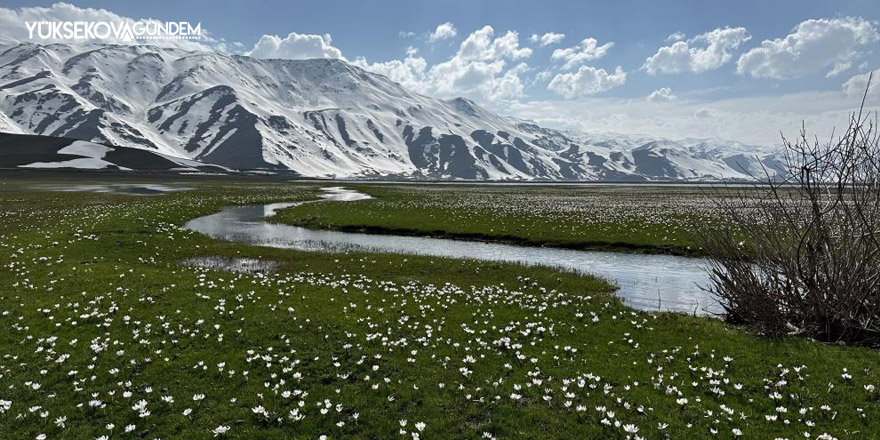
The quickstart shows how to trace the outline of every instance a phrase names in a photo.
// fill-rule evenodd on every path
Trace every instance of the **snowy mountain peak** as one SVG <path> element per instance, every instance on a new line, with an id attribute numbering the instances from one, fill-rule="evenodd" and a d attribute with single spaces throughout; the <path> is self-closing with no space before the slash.
<path id="1" fill-rule="evenodd" d="M 440 100 L 410 92 L 388 78 L 335 59 L 283 60 L 187 51 L 149 46 L 8 43 L 0 48 L 0 131 L 54 136 L 148 150 L 161 154 L 241 169 L 291 170 L 302 175 L 346 177 L 385 176 L 452 179 L 480 179 L 621 180 L 746 178 L 741 169 L 756 169 L 759 161 L 773 158 L 759 149 L 731 142 L 686 140 L 678 142 L 634 136 L 591 135 L 548 129 L 533 123 L 502 117 L 465 98 Z"/>

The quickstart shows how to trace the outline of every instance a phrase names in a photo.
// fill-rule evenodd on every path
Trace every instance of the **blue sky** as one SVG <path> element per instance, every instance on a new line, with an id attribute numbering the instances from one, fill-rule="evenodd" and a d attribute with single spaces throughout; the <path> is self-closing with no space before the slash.
<path id="1" fill-rule="evenodd" d="M 124 18 L 199 21 L 212 37 L 205 48 L 268 58 L 341 57 L 364 68 L 384 74 L 414 90 L 439 97 L 466 96 L 490 108 L 550 125 L 593 131 L 616 131 L 674 137 L 727 137 L 754 143 L 774 143 L 780 130 L 792 130 L 803 120 L 813 123 L 819 133 L 841 123 L 857 101 L 855 92 L 867 73 L 880 67 L 880 2 L 873 0 L 831 1 L 473 1 L 139 1 L 86 1 L 60 6 L 51 2 L 6 0 L 0 8 L 0 36 L 23 39 L 14 19 L 39 15 L 37 7 L 49 8 L 48 16 L 57 19 L 72 11 L 89 17 L 89 8 L 103 9 Z"/>

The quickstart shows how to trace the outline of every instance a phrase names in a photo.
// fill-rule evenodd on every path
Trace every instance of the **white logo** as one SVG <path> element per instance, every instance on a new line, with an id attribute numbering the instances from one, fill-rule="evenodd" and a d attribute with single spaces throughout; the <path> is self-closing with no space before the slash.
<path id="1" fill-rule="evenodd" d="M 113 37 L 118 40 L 124 41 L 170 39 L 201 39 L 201 22 L 193 26 L 188 22 L 163 22 L 155 20 L 145 20 L 132 23 L 125 22 L 53 21 L 25 22 L 30 38 L 61 40 L 98 40 Z"/>

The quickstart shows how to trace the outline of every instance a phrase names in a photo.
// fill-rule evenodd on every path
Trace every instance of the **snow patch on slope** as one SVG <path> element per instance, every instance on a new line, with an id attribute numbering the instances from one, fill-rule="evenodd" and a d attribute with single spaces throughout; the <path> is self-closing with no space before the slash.
<path id="1" fill-rule="evenodd" d="M 7 133 L 21 134 L 25 132 L 19 127 L 19 126 L 3 113 L 0 113 L 0 132 Z"/>
<path id="2" fill-rule="evenodd" d="M 37 162 L 19 166 L 22 168 L 57 168 L 96 169 L 104 169 L 112 167 L 118 169 L 128 169 L 126 168 L 118 167 L 112 163 L 103 160 L 107 153 L 114 150 L 114 148 L 90 142 L 76 140 L 66 147 L 59 149 L 58 154 L 77 156 L 82 156 L 79 158 L 56 162 Z"/>

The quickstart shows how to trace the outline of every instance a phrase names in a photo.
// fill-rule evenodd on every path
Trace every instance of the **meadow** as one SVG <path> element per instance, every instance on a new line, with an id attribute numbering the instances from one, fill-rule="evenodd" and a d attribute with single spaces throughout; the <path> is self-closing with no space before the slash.
<path id="1" fill-rule="evenodd" d="M 698 229 L 719 221 L 719 212 L 709 197 L 719 190 L 715 188 L 694 186 L 536 185 L 394 185 L 353 185 L 357 190 L 372 195 L 374 199 L 351 204 L 307 204 L 280 212 L 275 221 L 315 228 L 497 241 L 523 245 L 687 255 L 700 255 L 700 250 L 694 239 Z"/>
<path id="2" fill-rule="evenodd" d="M 48 191 L 46 186 L 83 182 L 3 179 L 0 205 L 0 438 L 45 439 L 141 439 L 528 438 L 878 438 L 880 434 L 880 351 L 827 345 L 797 338 L 768 339 L 713 319 L 633 310 L 622 305 L 604 280 L 541 268 L 388 254 L 347 253 L 331 254 L 254 247 L 215 240 L 180 228 L 188 219 L 212 213 L 224 206 L 316 199 L 321 184 L 193 179 L 180 183 L 191 190 L 155 195 Z M 307 204 L 281 214 L 326 227 L 399 227 L 431 231 L 487 233 L 549 243 L 628 243 L 655 250 L 667 245 L 687 249 L 687 230 L 713 218 L 711 208 L 691 202 L 689 192 L 637 191 L 635 206 L 610 188 L 600 197 L 565 197 L 567 188 L 536 189 L 427 187 L 413 196 L 395 195 L 396 187 L 358 186 L 378 199 L 346 203 L 342 213 L 330 202 Z M 193 262 L 240 260 L 252 262 L 249 270 L 223 270 L 222 265 Z"/>

